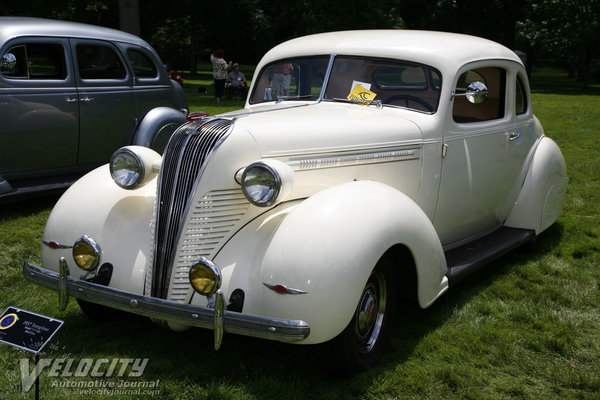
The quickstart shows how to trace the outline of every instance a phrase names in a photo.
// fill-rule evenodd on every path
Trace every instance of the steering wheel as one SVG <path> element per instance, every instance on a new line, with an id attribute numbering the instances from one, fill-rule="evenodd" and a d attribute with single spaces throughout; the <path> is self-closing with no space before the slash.
<path id="1" fill-rule="evenodd" d="M 411 95 L 397 95 L 387 98 L 384 102 L 384 104 L 389 104 L 393 105 L 394 102 L 406 102 L 406 108 L 412 108 L 409 106 L 409 102 L 414 102 L 422 106 L 428 112 L 433 112 L 434 109 L 429 103 L 422 99 Z"/>

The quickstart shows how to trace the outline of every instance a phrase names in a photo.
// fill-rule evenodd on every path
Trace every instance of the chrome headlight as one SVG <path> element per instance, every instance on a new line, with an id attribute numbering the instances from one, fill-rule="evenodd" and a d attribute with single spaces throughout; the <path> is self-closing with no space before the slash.
<path id="1" fill-rule="evenodd" d="M 241 180 L 241 184 L 243 192 L 246 198 L 253 204 L 260 207 L 268 207 L 275 203 L 276 200 L 284 198 L 291 190 L 291 183 L 293 179 L 293 170 L 286 164 L 282 162 L 274 160 L 265 160 L 252 163 L 244 169 Z"/>
<path id="2" fill-rule="evenodd" d="M 117 150 L 112 156 L 110 162 L 110 172 L 113 179 L 118 186 L 125 189 L 134 189 L 144 184 L 155 176 L 158 171 L 161 159 L 160 155 L 151 149 L 139 146 L 127 146 Z"/>
<path id="3" fill-rule="evenodd" d="M 75 242 L 73 246 L 72 253 L 76 264 L 82 269 L 87 271 L 91 271 L 98 267 L 101 257 L 101 249 L 94 240 L 85 235 L 84 235 Z"/>
<path id="4" fill-rule="evenodd" d="M 216 292 L 220 288 L 221 282 L 221 275 L 217 266 L 204 257 L 202 257 L 192 265 L 189 271 L 189 279 L 192 286 L 199 294 L 207 296 Z"/>

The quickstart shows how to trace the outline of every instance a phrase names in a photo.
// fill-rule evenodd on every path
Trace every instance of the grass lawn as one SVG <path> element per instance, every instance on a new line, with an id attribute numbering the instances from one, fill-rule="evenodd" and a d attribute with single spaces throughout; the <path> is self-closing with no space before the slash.
<path id="1" fill-rule="evenodd" d="M 340 380 L 323 375 L 314 365 L 311 348 L 282 344 L 226 334 L 222 349 L 215 353 L 212 347 L 212 332 L 198 329 L 177 333 L 162 329 L 143 318 L 131 317 L 107 323 L 94 322 L 86 318 L 72 299 L 66 312 L 58 312 L 55 292 L 27 283 L 20 273 L 23 260 L 39 263 L 39 246 L 44 225 L 56 198 L 48 198 L 0 207 L 0 312 L 11 305 L 63 319 L 66 323 L 43 353 L 42 358 L 106 359 L 121 358 L 149 358 L 142 378 L 128 378 L 130 382 L 159 380 L 160 395 L 86 395 L 74 388 L 54 387 L 69 382 L 67 377 L 48 377 L 48 370 L 42 373 L 41 399 L 115 398 L 196 399 L 321 399 L 472 398 L 476 399 L 535 398 L 567 398 L 600 399 L 600 87 L 593 87 L 583 94 L 578 84 L 556 70 L 539 70 L 532 79 L 534 111 L 546 129 L 546 134 L 558 142 L 566 158 L 570 181 L 566 203 L 559 221 L 540 237 L 535 245 L 517 250 L 492 263 L 446 294 L 426 311 L 410 304 L 402 304 L 393 329 L 394 339 L 378 367 L 349 379 Z M 20 358 L 33 358 L 14 348 L 0 344 L 0 399 L 32 399 L 33 392 L 21 393 Z M 210 85 L 210 73 L 184 81 L 192 111 L 204 110 L 214 114 L 242 107 L 244 102 L 226 101 L 217 105 L 210 89 L 207 95 L 198 94 L 197 87 Z M 96 378 L 71 378 L 72 382 L 95 382 Z M 119 379 L 112 377 L 98 380 L 119 383 Z"/>

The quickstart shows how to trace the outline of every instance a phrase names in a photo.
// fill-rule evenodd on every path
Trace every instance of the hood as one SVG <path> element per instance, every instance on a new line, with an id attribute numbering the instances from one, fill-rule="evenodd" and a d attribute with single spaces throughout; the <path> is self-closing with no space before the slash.
<path id="1" fill-rule="evenodd" d="M 235 129 L 245 129 L 252 135 L 258 145 L 262 157 L 278 157 L 298 155 L 384 148 L 418 144 L 422 143 L 421 131 L 415 123 L 407 118 L 413 111 L 404 111 L 396 109 L 369 107 L 353 104 L 322 102 L 307 105 L 291 106 L 281 104 L 250 111 L 246 110 L 226 115 L 236 118 Z"/>

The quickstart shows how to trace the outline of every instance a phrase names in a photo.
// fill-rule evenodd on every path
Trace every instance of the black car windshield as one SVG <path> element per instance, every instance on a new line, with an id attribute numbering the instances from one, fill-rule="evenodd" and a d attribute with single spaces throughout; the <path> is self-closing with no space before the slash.
<path id="1" fill-rule="evenodd" d="M 337 56 L 334 61 L 323 100 L 351 102 L 358 104 L 379 104 L 404 108 L 427 113 L 435 113 L 439 104 L 441 81 L 441 76 L 438 71 L 428 66 L 402 61 L 361 57 Z M 261 72 L 250 99 L 250 104 L 281 100 L 290 100 L 313 101 L 318 100 L 323 84 L 329 60 L 327 56 L 300 59 L 289 59 L 267 65 Z"/>

